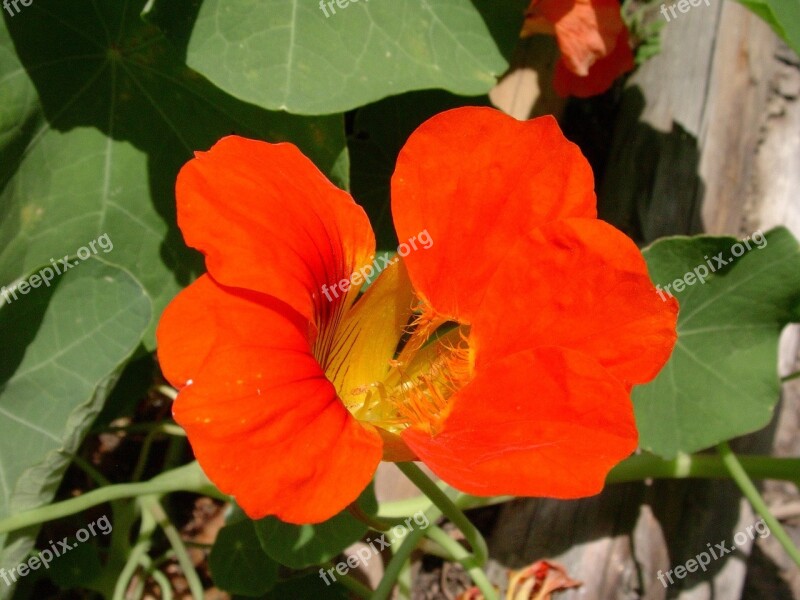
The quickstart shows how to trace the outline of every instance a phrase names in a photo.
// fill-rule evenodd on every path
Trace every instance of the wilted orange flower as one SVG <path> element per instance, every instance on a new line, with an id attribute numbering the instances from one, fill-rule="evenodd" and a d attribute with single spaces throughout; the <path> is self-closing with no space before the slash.
<path id="1" fill-rule="evenodd" d="M 523 37 L 539 33 L 555 35 L 561 52 L 554 76 L 554 86 L 557 93 L 562 96 L 587 97 L 601 93 L 609 88 L 616 78 L 634 68 L 634 61 L 627 30 L 620 13 L 620 6 L 618 0 L 532 0 L 527 12 L 522 33 Z"/>
<path id="2" fill-rule="evenodd" d="M 675 340 L 676 301 L 661 302 L 639 250 L 626 236 L 596 218 L 592 172 L 579 150 L 565 139 L 552 117 L 520 122 L 490 108 L 461 108 L 435 116 L 413 133 L 400 154 L 392 181 L 392 211 L 399 239 L 406 240 L 426 229 L 433 243 L 387 268 L 362 296 L 355 286 L 330 301 L 321 292 L 371 262 L 376 246 L 367 216 L 348 194 L 332 185 L 296 147 L 229 136 L 185 165 L 177 181 L 178 222 L 188 244 L 204 252 L 208 272 L 182 292 L 167 308 L 158 328 L 159 356 L 165 375 L 179 390 L 173 415 L 186 430 L 200 465 L 221 490 L 232 495 L 252 519 L 272 514 L 291 523 L 324 521 L 353 502 L 368 484 L 380 460 L 422 460 L 445 481 L 468 493 L 572 498 L 598 493 L 610 468 L 633 451 L 638 441 L 629 394 L 631 386 L 652 379 L 668 358 Z"/>
<path id="3" fill-rule="evenodd" d="M 551 600 L 556 592 L 562 591 L 573 588 L 580 587 L 582 583 L 570 578 L 565 568 L 560 564 L 546 560 L 540 560 L 518 571 L 509 572 L 509 580 L 505 595 L 505 600 Z M 457 600 L 486 600 L 478 587 L 473 587 L 458 596 Z"/>

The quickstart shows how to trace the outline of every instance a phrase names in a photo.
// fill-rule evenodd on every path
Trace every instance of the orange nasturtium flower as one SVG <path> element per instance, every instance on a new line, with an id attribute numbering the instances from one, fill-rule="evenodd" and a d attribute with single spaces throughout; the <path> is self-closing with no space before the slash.
<path id="1" fill-rule="evenodd" d="M 271 144 L 230 135 L 188 163 L 177 178 L 178 222 L 188 244 L 204 253 L 208 271 L 176 297 L 166 310 L 158 328 L 159 356 L 166 378 L 179 389 L 173 415 L 186 431 L 200 465 L 221 491 L 232 495 L 251 518 L 273 515 L 291 523 L 320 523 L 352 503 L 369 483 L 380 460 L 422 460 L 442 479 L 467 493 L 574 498 L 599 493 L 609 469 L 636 449 L 637 435 L 630 397 L 631 386 L 652 379 L 668 359 L 676 338 L 677 303 L 659 299 L 639 249 L 623 234 L 597 218 L 591 167 L 549 116 L 522 123 L 490 108 L 461 108 L 443 113 L 420 125 L 401 151 L 392 180 L 392 212 L 399 240 L 408 240 L 426 229 L 432 242 L 386 268 L 362 296 L 354 286 L 330 300 L 322 293 L 372 261 L 376 243 L 366 214 L 347 193 L 334 186 L 293 144 Z"/>
<path id="2" fill-rule="evenodd" d="M 561 55 L 554 74 L 554 86 L 557 93 L 562 96 L 590 97 L 606 91 L 619 76 L 633 69 L 635 60 L 630 46 L 628 31 L 621 17 L 619 0 L 532 0 L 527 12 L 522 33 L 523 38 L 534 34 L 547 34 L 556 36 Z"/>

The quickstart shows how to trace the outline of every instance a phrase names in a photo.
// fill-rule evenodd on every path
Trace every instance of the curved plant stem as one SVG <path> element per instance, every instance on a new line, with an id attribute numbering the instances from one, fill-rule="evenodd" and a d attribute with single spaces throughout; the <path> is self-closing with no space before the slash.
<path id="1" fill-rule="evenodd" d="M 793 373 L 781 378 L 781 383 L 784 383 L 800 378 L 800 371 L 797 371 Z"/>
<path id="2" fill-rule="evenodd" d="M 189 586 L 192 598 L 204 598 L 204 591 L 202 583 L 178 531 L 169 519 L 156 496 L 145 496 L 140 498 L 141 505 L 145 511 L 149 511 L 163 531 L 173 550 Z"/>
<path id="3" fill-rule="evenodd" d="M 371 595 L 373 593 L 371 589 L 355 578 L 347 574 L 343 575 L 339 574 L 337 580 L 344 587 L 361 598 L 368 599 Z"/>
<path id="4" fill-rule="evenodd" d="M 482 535 L 466 516 L 447 495 L 444 491 L 413 463 L 409 462 L 397 463 L 398 468 L 429 498 L 454 525 L 460 529 L 471 546 L 477 565 L 483 567 L 488 557 L 488 551 L 486 543 Z"/>
<path id="5" fill-rule="evenodd" d="M 410 560 L 405 560 L 398 576 L 395 588 L 396 592 L 395 596 L 396 600 L 411 600 L 412 596 L 413 579 L 412 574 L 412 565 Z"/>
<path id="6" fill-rule="evenodd" d="M 394 523 L 370 515 L 363 511 L 358 504 L 358 501 L 355 501 L 347 507 L 348 512 L 355 518 L 374 530 L 384 532 L 389 530 Z"/>
<path id="7" fill-rule="evenodd" d="M 778 520 L 774 517 L 752 481 L 727 442 L 722 442 L 717 448 L 723 462 L 737 485 L 756 511 L 761 517 L 795 563 L 800 567 L 800 552 Z"/>
<path id="8" fill-rule="evenodd" d="M 131 478 L 131 482 L 139 482 L 142 478 L 142 476 L 146 467 L 153 441 L 158 432 L 155 428 L 147 433 L 142 444 L 142 448 L 140 452 L 139 457 L 132 473 Z"/>
<path id="9" fill-rule="evenodd" d="M 124 500 L 117 500 L 110 503 L 114 527 L 111 533 L 107 562 L 104 569 L 100 572 L 94 582 L 97 590 L 102 589 L 105 597 L 113 596 L 117 580 L 115 572 L 120 571 L 125 567 L 131 549 L 129 540 L 130 534 L 137 516 L 135 504 Z M 97 485 L 106 486 L 111 485 L 110 481 L 92 465 L 77 454 L 70 456 L 74 463 L 85 472 Z"/>
<path id="10" fill-rule="evenodd" d="M 162 600 L 173 600 L 172 585 L 164 573 L 157 569 L 152 569 L 150 574 L 159 586 L 162 593 Z"/>
<path id="11" fill-rule="evenodd" d="M 391 594 L 393 588 L 406 562 L 424 535 L 424 529 L 418 528 L 412 530 L 406 535 L 384 571 L 384 575 L 376 590 L 371 595 L 370 600 L 386 600 Z M 437 506 L 432 506 L 425 514 L 430 524 L 434 522 L 443 514 Z"/>
<path id="12" fill-rule="evenodd" d="M 430 539 L 435 542 L 450 554 L 452 558 L 464 566 L 467 570 L 472 580 L 480 590 L 485 600 L 497 600 L 497 592 L 480 566 L 475 565 L 474 556 L 467 551 L 460 543 L 452 538 L 444 531 L 436 525 L 432 525 L 426 531 L 426 536 Z"/>
<path id="13" fill-rule="evenodd" d="M 206 477 L 195 461 L 186 465 L 160 474 L 147 482 L 120 484 L 102 487 L 77 497 L 10 516 L 0 520 L 0 534 L 81 512 L 99 504 L 121 499 L 149 495 L 159 495 L 179 491 L 193 492 L 224 500 L 230 499 L 217 490 Z"/>
<path id="14" fill-rule="evenodd" d="M 67 456 L 82 470 L 89 476 L 96 485 L 104 486 L 111 485 L 111 482 L 90 463 L 77 454 L 64 454 Z"/>
<path id="15" fill-rule="evenodd" d="M 152 544 L 152 535 L 156 526 L 155 519 L 148 513 L 143 513 L 139 534 L 139 539 L 128 556 L 128 558 L 117 579 L 112 598 L 112 600 L 124 600 L 126 597 L 126 593 L 132 579 L 141 561 L 147 557 L 147 553 L 150 549 Z"/>

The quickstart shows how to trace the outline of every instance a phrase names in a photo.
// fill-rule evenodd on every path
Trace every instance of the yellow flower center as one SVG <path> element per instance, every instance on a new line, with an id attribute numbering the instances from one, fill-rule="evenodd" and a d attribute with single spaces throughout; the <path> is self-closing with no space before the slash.
<path id="1" fill-rule="evenodd" d="M 386 443 L 388 455 L 402 454 L 403 443 L 398 440 L 398 434 L 412 426 L 435 435 L 450 412 L 452 396 L 472 379 L 474 355 L 467 338 L 468 326 L 454 324 L 435 312 L 426 301 L 415 293 L 402 261 L 397 261 L 385 270 L 363 295 L 353 289 L 336 303 L 322 305 L 313 351 L 346 408 L 359 422 L 376 427 Z"/>
<path id="2" fill-rule="evenodd" d="M 351 389 L 343 399 L 348 410 L 360 421 L 371 424 L 396 435 L 409 426 L 415 426 L 435 435 L 449 413 L 452 395 L 469 381 L 471 375 L 469 346 L 463 336 L 458 346 L 450 346 L 446 340 L 433 342 L 434 346 L 425 348 L 410 355 L 408 361 L 402 360 L 404 353 L 389 362 L 391 367 L 385 379 Z M 413 334 L 406 347 L 415 342 Z M 462 335 L 459 331 L 453 330 L 455 334 Z"/>

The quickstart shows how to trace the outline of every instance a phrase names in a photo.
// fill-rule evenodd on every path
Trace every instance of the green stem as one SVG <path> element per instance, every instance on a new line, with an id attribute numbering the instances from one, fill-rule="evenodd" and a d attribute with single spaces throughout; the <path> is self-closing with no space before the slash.
<path id="1" fill-rule="evenodd" d="M 731 476 L 745 496 L 795 563 L 800 567 L 800 552 L 778 520 L 773 516 L 758 490 L 727 442 L 722 442 L 717 448 L 722 460 Z"/>
<path id="2" fill-rule="evenodd" d="M 730 473 L 721 457 L 714 455 L 681 455 L 671 460 L 666 460 L 650 454 L 641 454 L 630 457 L 612 469 L 606 481 L 608 483 L 619 483 L 633 481 L 639 481 L 650 478 L 682 479 L 689 478 L 711 478 L 730 479 Z M 800 459 L 778 458 L 766 456 L 741 456 L 740 460 L 743 468 L 753 479 L 763 479 L 786 480 L 796 482 L 800 479 Z"/>
<path id="3" fill-rule="evenodd" d="M 371 589 L 355 578 L 347 574 L 344 575 L 338 574 L 337 580 L 344 587 L 361 598 L 368 599 L 371 595 L 373 593 Z"/>
<path id="4" fill-rule="evenodd" d="M 202 583 L 178 531 L 169 519 L 156 496 L 145 496 L 140 498 L 143 509 L 148 510 L 163 531 L 173 550 L 189 586 L 192 598 L 204 598 L 204 591 Z"/>
<path id="5" fill-rule="evenodd" d="M 148 513 L 143 513 L 139 533 L 139 539 L 131 551 L 125 564 L 118 577 L 112 598 L 112 600 L 124 600 L 131 581 L 142 559 L 147 557 L 147 553 L 150 549 L 152 544 L 152 535 L 156 526 L 155 519 Z"/>
<path id="6" fill-rule="evenodd" d="M 784 383 L 800 378 L 800 371 L 796 371 L 796 372 L 781 378 L 781 383 Z"/>
<path id="7" fill-rule="evenodd" d="M 348 512 L 355 518 L 374 530 L 384 532 L 389 530 L 394 523 L 369 515 L 358 505 L 356 500 L 347 507 Z"/>
<path id="8" fill-rule="evenodd" d="M 431 500 L 425 495 L 421 495 L 413 498 L 389 502 L 382 503 L 379 508 L 378 518 L 393 521 L 398 521 L 402 522 L 403 518 L 418 512 L 424 512 L 429 509 L 432 504 Z M 514 496 L 479 497 L 466 494 L 460 494 L 453 502 L 459 509 L 464 510 L 484 507 L 504 503 L 513 500 Z"/>
<path id="9" fill-rule="evenodd" d="M 446 561 L 448 560 L 452 560 L 452 556 L 437 544 L 429 539 L 426 538 L 421 540 L 419 547 L 420 551 L 424 554 L 436 557 Z"/>
<path id="10" fill-rule="evenodd" d="M 430 539 L 438 544 L 450 554 L 453 559 L 463 565 L 468 572 L 472 580 L 480 590 L 485 600 L 497 600 L 497 592 L 482 569 L 482 568 L 475 564 L 474 556 L 467 551 L 464 547 L 436 525 L 433 525 L 426 530 L 426 536 Z"/>
<path id="11" fill-rule="evenodd" d="M 146 482 L 138 483 L 117 484 L 96 489 L 77 497 L 10 516 L 0 520 L 0 534 L 34 525 L 84 511 L 94 506 L 119 499 L 149 495 L 159 495 L 179 491 L 187 491 L 225 500 L 230 499 L 218 491 L 209 481 L 196 462 L 188 464 L 161 474 Z"/>
<path id="12" fill-rule="evenodd" d="M 156 388 L 158 392 L 174 401 L 177 398 L 178 392 L 175 388 L 165 385 L 161 385 Z"/>
<path id="13" fill-rule="evenodd" d="M 471 546 L 478 566 L 484 566 L 488 557 L 488 549 L 484 538 L 473 524 L 448 496 L 415 464 L 411 462 L 397 463 L 398 468 L 431 500 L 454 525 L 460 529 Z"/>
<path id="14" fill-rule="evenodd" d="M 157 569 L 152 569 L 150 574 L 158 585 L 162 593 L 162 600 L 173 600 L 172 585 L 164 573 L 163 573 Z"/>
<path id="15" fill-rule="evenodd" d="M 107 560 L 105 567 L 96 577 L 93 583 L 98 590 L 102 589 L 105 597 L 113 596 L 117 580 L 116 572 L 121 571 L 124 567 L 131 549 L 129 541 L 130 533 L 136 519 L 135 505 L 120 499 L 110 503 L 112 512 L 113 528 L 111 535 Z M 108 479 L 87 461 L 78 455 L 71 455 L 73 462 L 85 472 L 97 485 L 106 486 L 112 485 Z"/>
<path id="16" fill-rule="evenodd" d="M 647 453 L 632 456 L 619 464 L 608 474 L 606 484 L 640 481 L 651 478 L 658 479 L 684 479 L 689 478 L 730 479 L 730 474 L 719 455 L 684 455 L 668 460 Z M 784 480 L 800 484 L 800 459 L 763 456 L 743 456 L 738 459 L 749 476 L 756 479 Z M 428 509 L 431 505 L 430 499 L 424 495 L 413 498 L 381 504 L 378 517 L 384 519 L 394 519 Z M 462 510 L 471 509 L 506 502 L 512 500 L 512 496 L 482 497 L 462 495 L 454 503 Z"/>
<path id="17" fill-rule="evenodd" d="M 373 593 L 369 600 L 386 600 L 390 596 L 396 582 L 406 562 L 423 537 L 425 529 L 420 528 L 416 528 L 407 533 L 400 545 L 396 550 L 392 558 L 385 569 L 384 574 L 377 588 Z M 442 516 L 442 511 L 436 506 L 431 506 L 429 510 L 425 513 L 429 523 L 433 523 Z"/>
<path id="18" fill-rule="evenodd" d="M 153 429 L 145 436 L 139 456 L 131 477 L 131 482 L 138 482 L 141 480 L 147 465 L 147 462 L 149 457 L 152 444 L 157 434 L 157 430 Z"/>
<path id="19" fill-rule="evenodd" d="M 403 564 L 398 576 L 395 588 L 395 600 L 412 600 L 412 595 L 413 580 L 412 573 L 412 565 L 410 560 L 406 560 Z"/>
<path id="20" fill-rule="evenodd" d="M 124 433 L 128 434 L 139 433 L 152 433 L 150 432 L 160 433 L 172 436 L 186 438 L 185 430 L 176 424 L 169 422 L 151 422 L 149 423 L 138 423 L 125 426 L 112 426 L 100 428 L 92 430 L 92 433 Z"/>
<path id="21" fill-rule="evenodd" d="M 75 464 L 89 476 L 96 485 L 104 486 L 111 485 L 111 482 L 90 463 L 77 454 L 67 455 Z"/>

